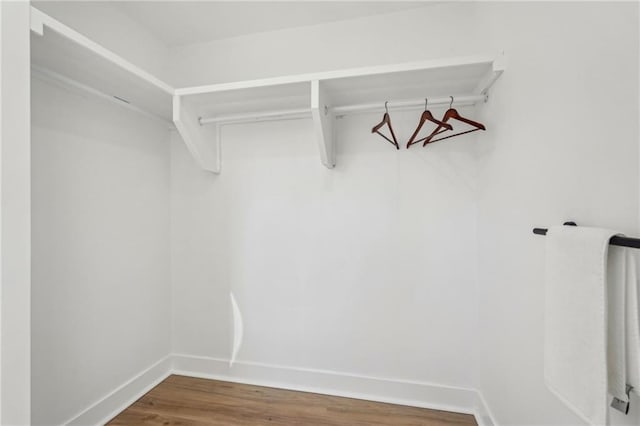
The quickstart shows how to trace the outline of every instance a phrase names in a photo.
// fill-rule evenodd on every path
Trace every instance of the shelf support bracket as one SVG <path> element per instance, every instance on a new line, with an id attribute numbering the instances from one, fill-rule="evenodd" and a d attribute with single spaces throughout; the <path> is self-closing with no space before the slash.
<path id="1" fill-rule="evenodd" d="M 199 118 L 192 107 L 182 99 L 180 95 L 174 95 L 173 100 L 173 121 L 178 131 L 189 151 L 201 168 L 214 173 L 220 173 L 220 148 L 219 125 L 213 126 L 202 126 L 199 122 Z"/>
<path id="2" fill-rule="evenodd" d="M 475 94 L 488 96 L 488 92 L 491 87 L 502 74 L 504 72 L 506 65 L 506 61 L 503 53 L 499 54 L 493 62 L 490 70 L 482 77 L 480 81 L 475 88 L 473 92 Z"/>
<path id="3" fill-rule="evenodd" d="M 334 127 L 334 115 L 329 106 L 330 100 L 325 89 L 320 80 L 311 80 L 311 109 L 317 141 L 322 163 L 328 168 L 331 169 L 335 167 L 335 147 L 333 127 Z"/>

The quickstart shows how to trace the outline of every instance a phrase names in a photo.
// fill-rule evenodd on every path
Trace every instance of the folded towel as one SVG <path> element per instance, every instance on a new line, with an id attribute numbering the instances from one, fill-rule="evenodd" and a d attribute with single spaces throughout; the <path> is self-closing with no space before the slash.
<path id="1" fill-rule="evenodd" d="M 546 241 L 545 327 L 544 366 L 545 382 L 550 390 L 578 415 L 590 424 L 603 425 L 607 423 L 607 301 L 606 290 L 608 241 L 616 232 L 597 228 L 564 226 L 558 226 L 548 229 Z"/>

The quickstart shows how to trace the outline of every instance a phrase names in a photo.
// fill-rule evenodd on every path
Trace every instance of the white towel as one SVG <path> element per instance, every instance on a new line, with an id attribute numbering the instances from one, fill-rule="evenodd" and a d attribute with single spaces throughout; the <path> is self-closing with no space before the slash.
<path id="1" fill-rule="evenodd" d="M 548 229 L 546 243 L 545 327 L 544 366 L 545 381 L 549 389 L 553 392 L 572 410 L 590 424 L 603 425 L 607 423 L 607 324 L 606 269 L 609 238 L 616 232 L 597 228 L 564 226 L 558 226 Z"/>
<path id="2" fill-rule="evenodd" d="M 611 246 L 609 250 L 607 279 L 607 303 L 608 315 L 607 340 L 608 389 L 611 395 L 625 402 L 629 401 L 626 391 L 627 383 L 636 389 L 640 389 L 640 332 L 638 290 L 638 285 L 635 259 L 630 249 L 626 249 L 621 247 Z"/>
<path id="3" fill-rule="evenodd" d="M 627 249 L 628 262 L 632 270 L 627 276 L 626 309 L 626 346 L 627 384 L 632 385 L 636 393 L 640 392 L 640 285 L 637 274 L 636 252 L 631 254 L 632 249 Z"/>

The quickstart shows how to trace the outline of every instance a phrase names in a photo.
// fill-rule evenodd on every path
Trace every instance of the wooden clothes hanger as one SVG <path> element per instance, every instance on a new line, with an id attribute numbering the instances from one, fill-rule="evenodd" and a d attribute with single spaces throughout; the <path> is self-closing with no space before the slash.
<path id="1" fill-rule="evenodd" d="M 385 101 L 385 113 L 381 122 L 372 128 L 372 133 L 376 133 L 378 134 L 395 146 L 398 151 L 400 149 L 395 134 L 391 125 L 390 117 L 388 113 L 388 109 L 387 107 L 388 101 Z M 391 134 L 392 140 L 378 130 L 386 124 Z"/>
<path id="2" fill-rule="evenodd" d="M 429 99 L 425 98 L 425 109 L 421 116 L 420 121 L 418 125 L 410 139 L 407 143 L 406 147 L 407 149 L 412 145 L 420 142 L 426 139 L 426 138 L 415 140 L 419 132 L 426 121 L 429 121 L 438 125 L 438 128 L 442 128 L 437 134 L 443 132 L 447 130 L 453 130 L 451 125 L 442 121 L 435 119 L 431 113 L 427 108 Z"/>
<path id="3" fill-rule="evenodd" d="M 470 125 L 475 128 L 473 129 L 436 139 L 432 139 L 438 134 L 443 132 L 441 125 L 433 131 L 428 137 L 424 139 L 423 147 L 427 145 L 427 144 L 465 134 L 480 130 L 486 130 L 485 126 L 480 123 L 466 118 L 461 116 L 452 106 L 454 99 L 452 95 L 449 109 L 446 112 L 442 120 L 442 122 L 446 124 L 450 119 L 455 119 Z"/>

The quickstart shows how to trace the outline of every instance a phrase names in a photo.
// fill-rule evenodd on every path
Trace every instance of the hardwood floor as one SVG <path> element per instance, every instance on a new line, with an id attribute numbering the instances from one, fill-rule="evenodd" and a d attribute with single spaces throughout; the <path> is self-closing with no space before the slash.
<path id="1" fill-rule="evenodd" d="M 352 399 L 211 380 L 172 375 L 110 421 L 107 425 L 161 425 L 165 426 L 190 425 L 299 425 L 348 426 L 383 425 L 401 426 L 414 425 L 430 426 L 443 425 L 476 425 L 474 417 L 470 415 Z"/>

